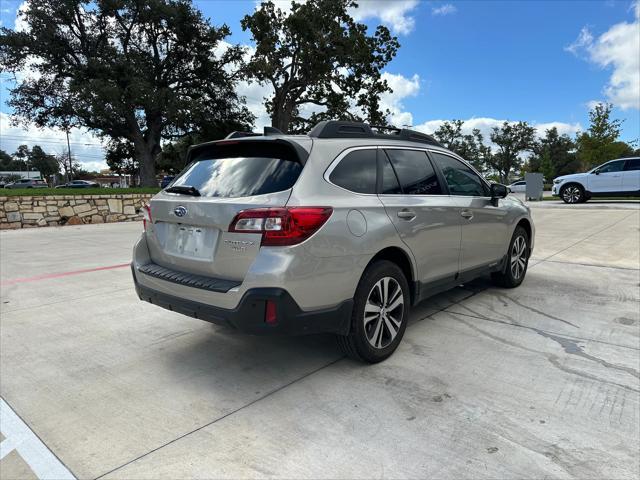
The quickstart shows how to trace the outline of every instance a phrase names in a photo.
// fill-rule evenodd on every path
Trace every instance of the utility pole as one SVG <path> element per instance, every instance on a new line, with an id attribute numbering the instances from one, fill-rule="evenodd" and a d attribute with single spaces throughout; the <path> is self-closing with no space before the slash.
<path id="1" fill-rule="evenodd" d="M 69 136 L 69 132 L 68 128 L 64 131 L 66 131 L 66 137 L 68 149 L 68 153 L 69 169 L 67 173 L 67 182 L 71 182 L 72 178 L 72 167 L 73 169 L 72 162 L 71 151 L 70 147 Z"/>

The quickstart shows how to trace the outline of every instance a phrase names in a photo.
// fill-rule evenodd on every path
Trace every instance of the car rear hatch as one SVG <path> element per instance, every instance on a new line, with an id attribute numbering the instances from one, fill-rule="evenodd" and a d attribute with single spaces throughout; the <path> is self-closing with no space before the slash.
<path id="1" fill-rule="evenodd" d="M 245 209 L 286 206 L 291 190 L 304 166 L 311 146 L 311 141 L 294 142 L 280 138 L 257 138 L 220 141 L 193 147 L 188 154 L 188 166 L 170 185 L 151 200 L 149 212 L 152 220 L 146 222 L 146 233 L 150 256 L 153 263 L 170 271 L 189 274 L 199 278 L 203 277 L 230 280 L 241 282 L 260 249 L 261 233 L 229 233 L 229 227 L 237 213 Z"/>

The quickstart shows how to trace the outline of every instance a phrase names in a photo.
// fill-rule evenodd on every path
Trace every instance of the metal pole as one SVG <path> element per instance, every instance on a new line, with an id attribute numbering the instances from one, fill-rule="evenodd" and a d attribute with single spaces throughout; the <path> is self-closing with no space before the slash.
<path id="1" fill-rule="evenodd" d="M 69 138 L 69 132 L 67 128 L 66 130 L 66 137 L 68 149 L 68 153 L 69 169 L 67 173 L 67 181 L 71 183 L 72 177 L 72 167 L 73 169 L 72 162 L 71 152 Z"/>

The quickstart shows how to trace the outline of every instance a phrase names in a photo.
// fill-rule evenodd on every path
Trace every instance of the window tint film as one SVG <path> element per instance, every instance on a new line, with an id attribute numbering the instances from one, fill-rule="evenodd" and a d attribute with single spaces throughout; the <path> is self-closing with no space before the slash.
<path id="1" fill-rule="evenodd" d="M 489 195 L 488 188 L 477 174 L 465 164 L 450 156 L 431 152 L 434 160 L 441 170 L 448 185 L 449 189 L 451 195 L 478 196 L 485 196 Z"/>
<path id="2" fill-rule="evenodd" d="M 610 162 L 597 169 L 599 173 L 603 173 L 618 172 L 623 170 L 625 162 L 623 159 L 619 161 Z"/>
<path id="3" fill-rule="evenodd" d="M 640 158 L 635 158 L 637 159 L 633 159 L 627 160 L 625 170 L 630 171 L 636 171 L 640 170 Z"/>
<path id="4" fill-rule="evenodd" d="M 235 145 L 230 147 L 215 146 L 208 150 L 201 151 L 194 160 L 174 182 L 172 186 L 191 186 L 196 188 L 202 196 L 232 198 L 267 194 L 287 190 L 293 187 L 302 169 L 302 165 L 292 157 L 291 153 L 279 147 L 261 146 L 256 142 L 255 144 Z"/>
<path id="5" fill-rule="evenodd" d="M 376 192 L 377 167 L 376 160 L 376 149 L 368 149 L 366 150 L 356 150 L 347 154 L 334 169 L 329 176 L 330 181 L 336 185 L 351 191 L 361 193 L 372 194 Z"/>
<path id="6" fill-rule="evenodd" d="M 413 195 L 435 195 L 442 194 L 442 190 L 434 170 L 425 152 L 413 150 L 389 149 L 386 152 L 392 164 L 401 186 L 404 194 Z"/>
<path id="7" fill-rule="evenodd" d="M 382 181 L 381 194 L 401 194 L 402 190 L 398 181 L 397 177 L 389 160 L 387 156 L 383 153 L 381 153 L 382 160 L 383 164 L 382 171 Z"/>

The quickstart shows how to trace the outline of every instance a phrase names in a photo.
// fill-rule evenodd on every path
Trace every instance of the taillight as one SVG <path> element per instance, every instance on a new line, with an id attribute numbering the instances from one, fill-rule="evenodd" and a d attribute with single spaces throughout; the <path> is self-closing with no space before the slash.
<path id="1" fill-rule="evenodd" d="M 151 224 L 152 223 L 152 219 L 150 206 L 151 205 L 147 204 L 142 207 L 143 221 L 143 227 L 146 232 L 147 229 L 147 223 Z"/>
<path id="2" fill-rule="evenodd" d="M 260 208 L 241 211 L 234 218 L 229 227 L 229 232 L 248 233 L 262 233 L 262 246 L 286 246 L 298 244 L 310 237 L 328 220 L 332 213 L 332 207 L 289 207 L 287 208 Z"/>

